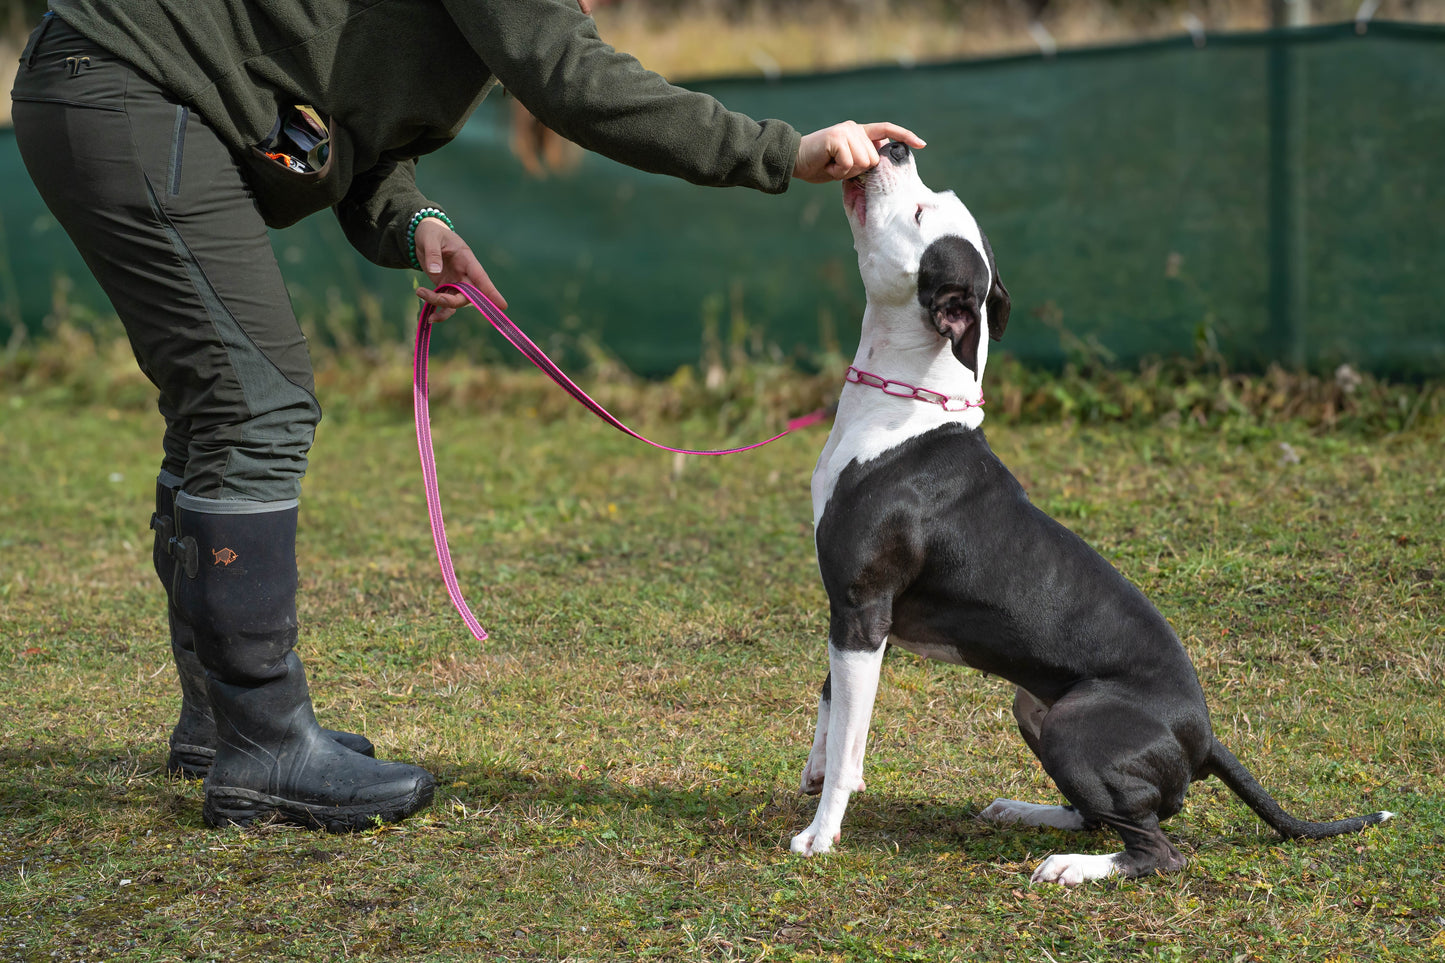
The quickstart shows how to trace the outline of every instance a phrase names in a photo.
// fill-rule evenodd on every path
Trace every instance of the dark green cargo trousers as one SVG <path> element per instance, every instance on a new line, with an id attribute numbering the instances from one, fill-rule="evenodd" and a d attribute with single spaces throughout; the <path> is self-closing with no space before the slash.
<path id="1" fill-rule="evenodd" d="M 235 160 L 206 123 L 129 65 L 102 50 L 55 16 L 47 16 L 24 49 L 13 93 L 13 121 L 22 158 L 45 203 L 70 236 L 122 320 L 139 365 L 159 390 L 159 408 L 165 419 L 163 473 L 181 478 L 183 491 L 191 496 L 237 503 L 273 503 L 296 499 L 320 412 L 307 345 L 295 317 L 265 226 Z"/>

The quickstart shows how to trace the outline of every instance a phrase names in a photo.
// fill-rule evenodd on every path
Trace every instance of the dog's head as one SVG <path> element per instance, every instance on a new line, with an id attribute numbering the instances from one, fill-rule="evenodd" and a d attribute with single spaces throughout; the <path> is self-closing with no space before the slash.
<path id="1" fill-rule="evenodd" d="M 999 276 L 991 247 L 967 207 L 950 191 L 932 192 L 920 180 L 910 149 L 895 141 L 880 149 L 880 164 L 864 174 L 843 183 L 844 202 L 859 258 L 859 266 L 870 304 L 898 307 L 915 304 L 920 324 L 949 340 L 956 358 L 980 379 L 987 349 L 984 335 L 999 341 L 1008 322 L 1011 300 Z"/>

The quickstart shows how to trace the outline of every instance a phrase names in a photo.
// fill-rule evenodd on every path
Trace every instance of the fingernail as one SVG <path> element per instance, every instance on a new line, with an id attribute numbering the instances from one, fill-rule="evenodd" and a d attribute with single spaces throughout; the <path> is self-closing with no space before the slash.
<path id="1" fill-rule="evenodd" d="M 436 274 L 442 270 L 442 266 L 440 262 L 433 262 L 429 264 L 428 269 L 429 273 Z"/>

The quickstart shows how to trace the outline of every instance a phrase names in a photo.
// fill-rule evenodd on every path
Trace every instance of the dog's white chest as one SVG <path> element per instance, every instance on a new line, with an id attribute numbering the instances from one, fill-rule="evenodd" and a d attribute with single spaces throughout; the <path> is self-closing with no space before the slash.
<path id="1" fill-rule="evenodd" d="M 963 411 L 946 411 L 941 406 L 923 403 L 916 400 L 892 397 L 870 388 L 848 385 L 842 394 L 835 423 L 816 464 L 811 483 L 815 531 L 842 473 L 853 463 L 864 465 L 912 438 L 948 424 L 958 424 L 976 429 L 984 419 L 982 409 L 973 408 Z"/>

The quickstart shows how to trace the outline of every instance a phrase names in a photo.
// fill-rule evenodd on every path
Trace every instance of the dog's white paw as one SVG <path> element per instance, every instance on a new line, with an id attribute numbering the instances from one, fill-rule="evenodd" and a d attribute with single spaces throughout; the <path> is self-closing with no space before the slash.
<path id="1" fill-rule="evenodd" d="M 831 836 L 820 832 L 815 826 L 810 826 L 808 829 L 796 835 L 791 842 L 791 851 L 804 856 L 820 855 L 830 851 L 834 843 L 838 842 L 841 837 L 840 832 Z"/>
<path id="2" fill-rule="evenodd" d="M 1000 798 L 995 800 L 977 815 L 979 820 L 1001 825 L 1018 824 L 1033 826 L 1040 826 L 1072 831 L 1084 829 L 1084 820 L 1076 811 L 1062 806 L 1042 805 Z"/>
<path id="3" fill-rule="evenodd" d="M 802 774 L 800 786 L 800 792 L 809 795 L 816 795 L 820 793 L 824 785 L 825 775 L 825 765 L 821 764 L 815 766 L 811 757 Z"/>
<path id="4" fill-rule="evenodd" d="M 1117 873 L 1116 858 L 1119 854 L 1096 855 L 1082 854 L 1052 855 L 1037 867 L 1031 877 L 1031 883 L 1055 883 L 1066 886 L 1078 885 L 1087 881 L 1104 878 Z"/>

